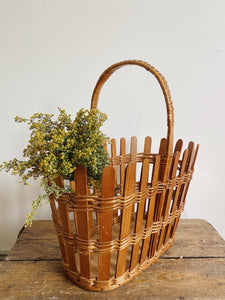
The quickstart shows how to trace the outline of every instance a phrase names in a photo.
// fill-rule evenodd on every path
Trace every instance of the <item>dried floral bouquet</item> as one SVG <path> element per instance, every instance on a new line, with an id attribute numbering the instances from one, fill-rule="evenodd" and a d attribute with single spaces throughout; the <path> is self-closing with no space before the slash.
<path id="1" fill-rule="evenodd" d="M 20 177 L 22 182 L 26 185 L 29 178 L 33 177 L 34 179 L 41 178 L 40 185 L 45 190 L 44 194 L 40 194 L 32 203 L 31 210 L 26 216 L 25 226 L 31 225 L 33 217 L 38 207 L 43 205 L 43 201 L 48 202 L 49 195 L 54 193 L 56 198 L 65 193 L 71 191 L 70 183 L 74 177 L 74 171 L 77 165 L 82 165 L 87 169 L 88 183 L 94 188 L 100 188 L 102 171 L 109 162 L 104 143 L 111 141 L 100 129 L 107 117 L 105 114 L 96 109 L 87 110 L 81 109 L 77 114 L 74 120 L 71 119 L 71 115 L 67 114 L 63 109 L 59 108 L 59 114 L 57 120 L 53 119 L 54 115 L 36 113 L 29 119 L 21 118 L 17 116 L 14 120 L 19 123 L 26 122 L 31 132 L 27 147 L 23 151 L 23 156 L 26 160 L 20 160 L 16 158 L 8 162 L 4 161 L 0 166 L 0 171 L 4 170 Z M 54 180 L 61 175 L 64 179 L 68 180 L 68 184 L 63 188 L 58 187 Z"/>

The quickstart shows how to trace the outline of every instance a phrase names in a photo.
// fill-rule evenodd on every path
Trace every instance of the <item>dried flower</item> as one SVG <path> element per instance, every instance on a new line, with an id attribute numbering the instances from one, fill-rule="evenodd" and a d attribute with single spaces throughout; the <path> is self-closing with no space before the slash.
<path id="1" fill-rule="evenodd" d="M 21 118 L 17 116 L 14 120 L 19 123 L 27 123 L 31 132 L 27 147 L 23 151 L 23 156 L 26 160 L 18 160 L 16 157 L 8 162 L 4 161 L 0 166 L 0 170 L 11 171 L 11 175 L 18 175 L 26 186 L 28 179 L 32 177 L 35 179 L 42 177 L 41 185 L 45 188 L 45 195 L 39 195 L 35 201 L 33 201 L 31 211 L 27 216 L 26 224 L 31 224 L 37 207 L 42 206 L 42 200 L 46 198 L 53 192 L 58 196 L 67 191 L 66 189 L 61 189 L 60 194 L 57 185 L 51 184 L 52 187 L 49 191 L 48 182 L 53 183 L 55 177 L 62 176 L 68 180 L 73 180 L 74 171 L 77 165 L 83 165 L 87 170 L 89 183 L 99 188 L 99 184 L 103 168 L 108 164 L 108 155 L 103 146 L 104 142 L 110 140 L 99 130 L 108 116 L 96 109 L 90 110 L 81 109 L 77 114 L 75 120 L 71 120 L 71 115 L 67 114 L 63 109 L 59 108 L 59 115 L 57 120 L 53 120 L 54 114 L 48 114 L 36 113 L 29 119 Z"/>

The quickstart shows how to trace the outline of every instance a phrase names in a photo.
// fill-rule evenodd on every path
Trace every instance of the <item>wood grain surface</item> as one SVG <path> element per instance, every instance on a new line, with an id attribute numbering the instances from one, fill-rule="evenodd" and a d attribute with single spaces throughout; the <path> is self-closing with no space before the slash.
<path id="1" fill-rule="evenodd" d="M 174 244 L 159 260 L 135 278 L 128 283 L 114 290 L 106 292 L 93 292 L 87 291 L 73 284 L 64 273 L 53 225 L 51 221 L 34 221 L 33 226 L 22 230 L 8 257 L 4 261 L 0 262 L 0 299 L 93 299 L 96 297 L 98 299 L 225 299 L 225 242 L 211 225 L 207 222 L 203 220 L 193 220 L 181 219 L 178 227 Z"/>

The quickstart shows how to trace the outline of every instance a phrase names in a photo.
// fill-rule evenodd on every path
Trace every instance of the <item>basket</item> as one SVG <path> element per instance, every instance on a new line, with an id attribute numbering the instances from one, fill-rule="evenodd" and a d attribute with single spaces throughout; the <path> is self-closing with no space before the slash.
<path id="1" fill-rule="evenodd" d="M 193 171 L 199 145 L 195 147 L 193 142 L 189 143 L 188 147 L 181 156 L 183 141 L 178 140 L 173 150 L 173 128 L 174 120 L 173 107 L 169 89 L 165 78 L 154 68 L 146 62 L 134 60 L 129 60 L 112 65 L 100 76 L 93 93 L 91 104 L 91 109 L 96 109 L 100 92 L 103 85 L 116 70 L 126 65 L 136 65 L 144 68 L 155 76 L 161 87 L 165 100 L 167 111 L 167 138 L 162 138 L 158 153 L 151 153 L 151 139 L 148 135 L 145 139 L 143 152 L 137 153 L 137 138 L 132 136 L 130 151 L 126 151 L 125 147 L 126 143 L 125 139 L 121 137 L 119 155 L 116 151 L 116 140 L 112 139 L 110 165 L 104 168 L 102 175 L 102 188 L 100 196 L 94 193 L 87 186 L 87 176 L 85 168 L 77 165 L 74 175 L 74 180 L 71 184 L 73 192 L 65 194 L 56 199 L 51 194 L 50 201 L 53 218 L 61 252 L 63 266 L 66 273 L 74 283 L 85 289 L 98 291 L 115 289 L 129 281 L 152 264 L 172 245 L 179 220 L 184 207 L 186 197 Z M 56 180 L 57 186 L 64 186 L 63 178 L 59 176 Z M 115 184 L 119 187 L 115 195 Z"/>

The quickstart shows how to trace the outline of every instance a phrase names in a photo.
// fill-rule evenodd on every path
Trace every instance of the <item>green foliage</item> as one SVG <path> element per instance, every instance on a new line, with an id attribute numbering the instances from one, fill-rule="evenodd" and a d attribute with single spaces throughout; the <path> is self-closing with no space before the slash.
<path id="1" fill-rule="evenodd" d="M 4 161 L 0 166 L 0 170 L 4 170 L 20 177 L 22 182 L 26 185 L 29 178 L 35 178 L 42 177 L 42 184 L 46 192 L 44 195 L 40 195 L 32 204 L 32 210 L 27 219 L 31 219 L 37 207 L 42 205 L 42 199 L 49 197 L 49 190 L 47 182 L 53 183 L 55 178 L 63 175 L 64 179 L 73 180 L 73 174 L 77 164 L 86 167 L 89 181 L 93 186 L 98 186 L 101 179 L 102 170 L 108 163 L 108 155 L 103 146 L 104 141 L 110 140 L 102 133 L 100 129 L 107 117 L 106 115 L 98 110 L 87 110 L 81 109 L 74 120 L 63 110 L 59 108 L 59 115 L 57 120 L 52 119 L 54 115 L 36 113 L 29 119 L 21 118 L 17 116 L 14 120 L 19 123 L 23 122 L 27 123 L 31 132 L 27 147 L 23 151 L 23 156 L 26 160 L 18 160 L 16 157 L 8 162 Z M 55 194 L 59 195 L 57 188 L 53 184 L 52 187 Z"/>

